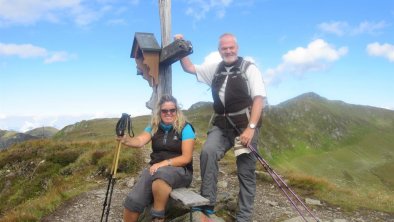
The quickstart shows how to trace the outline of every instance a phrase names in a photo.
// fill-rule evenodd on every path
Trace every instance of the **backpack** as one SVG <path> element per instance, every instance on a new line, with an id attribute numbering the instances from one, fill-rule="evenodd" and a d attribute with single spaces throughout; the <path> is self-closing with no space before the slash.
<path id="1" fill-rule="evenodd" d="M 241 76 L 242 74 L 242 79 L 245 81 L 248 88 L 249 95 L 251 95 L 250 87 L 246 73 L 246 71 L 249 67 L 253 63 L 242 58 L 241 65 L 240 63 L 238 67 L 240 71 Z M 214 79 L 219 75 L 221 75 L 217 72 L 223 68 L 224 64 L 224 63 L 222 60 L 218 65 L 215 71 L 215 73 L 213 79 Z"/>

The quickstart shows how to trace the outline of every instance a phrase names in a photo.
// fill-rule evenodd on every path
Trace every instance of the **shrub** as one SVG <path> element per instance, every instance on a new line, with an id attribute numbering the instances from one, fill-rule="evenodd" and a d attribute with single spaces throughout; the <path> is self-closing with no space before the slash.
<path id="1" fill-rule="evenodd" d="M 106 155 L 106 152 L 104 151 L 96 150 L 93 154 L 92 152 L 91 163 L 91 164 L 96 165 L 97 165 L 100 159 Z"/>
<path id="2" fill-rule="evenodd" d="M 48 158 L 47 156 L 47 160 L 52 162 L 55 163 L 59 164 L 63 166 L 67 166 L 69 164 L 74 162 L 79 157 L 80 153 L 79 151 L 70 150 L 66 150 L 64 151 L 56 152 L 52 153 Z"/>

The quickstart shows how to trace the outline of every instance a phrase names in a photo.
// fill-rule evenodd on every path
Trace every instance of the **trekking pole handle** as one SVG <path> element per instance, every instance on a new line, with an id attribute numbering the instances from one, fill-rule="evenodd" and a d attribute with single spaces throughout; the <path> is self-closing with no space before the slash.
<path id="1" fill-rule="evenodd" d="M 120 137 L 124 136 L 124 134 L 127 127 L 128 131 L 129 136 L 131 136 L 130 132 L 132 132 L 132 136 L 134 136 L 134 133 L 132 129 L 132 125 L 130 115 L 126 113 L 123 113 L 121 117 L 118 121 L 116 125 L 115 131 L 117 136 Z"/>

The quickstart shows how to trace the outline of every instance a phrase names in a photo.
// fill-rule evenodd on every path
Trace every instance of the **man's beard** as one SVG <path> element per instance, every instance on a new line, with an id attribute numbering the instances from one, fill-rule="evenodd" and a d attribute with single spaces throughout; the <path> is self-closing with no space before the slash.
<path id="1" fill-rule="evenodd" d="M 223 55 L 223 60 L 226 64 L 230 64 L 235 62 L 238 58 L 237 56 L 233 55 L 225 57 Z"/>

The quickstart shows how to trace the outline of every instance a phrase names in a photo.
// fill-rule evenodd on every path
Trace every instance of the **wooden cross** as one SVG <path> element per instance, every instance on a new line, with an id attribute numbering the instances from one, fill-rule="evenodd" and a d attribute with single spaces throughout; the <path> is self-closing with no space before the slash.
<path id="1" fill-rule="evenodd" d="M 171 43 L 171 0 L 159 0 L 160 23 L 161 25 L 161 40 L 162 48 L 163 48 Z M 171 65 L 160 65 L 159 70 L 159 77 L 158 94 L 158 98 L 159 98 L 164 94 L 172 94 L 172 72 Z"/>
<path id="2" fill-rule="evenodd" d="M 157 87 L 152 87 L 153 90 L 151 98 L 147 103 L 147 107 L 153 109 L 158 100 L 162 95 L 167 94 L 172 95 L 172 70 L 171 65 L 159 65 L 159 77 L 158 75 L 159 82 Z M 161 26 L 161 44 L 163 48 L 171 43 L 171 0 L 159 0 L 160 28 Z"/>
<path id="3" fill-rule="evenodd" d="M 131 53 L 131 57 L 135 59 L 137 66 L 137 74 L 143 75 L 143 76 L 149 83 L 152 88 L 152 94 L 150 100 L 145 104 L 149 109 L 153 110 L 159 98 L 165 94 L 172 95 L 172 73 L 171 64 L 193 52 L 190 41 L 180 40 L 171 41 L 171 0 L 159 0 L 159 6 L 161 29 L 161 48 L 159 45 L 153 35 L 153 33 L 136 32 Z"/>

